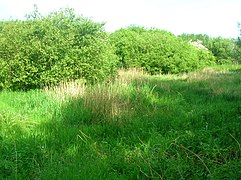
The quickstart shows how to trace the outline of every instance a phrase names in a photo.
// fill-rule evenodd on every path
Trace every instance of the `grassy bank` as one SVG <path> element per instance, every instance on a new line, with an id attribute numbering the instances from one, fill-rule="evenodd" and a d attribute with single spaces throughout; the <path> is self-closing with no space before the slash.
<path id="1" fill-rule="evenodd" d="M 42 90 L 23 92 L 14 92 L 4 91 L 0 92 L 0 179 L 149 179 L 238 179 L 241 175 L 241 66 L 220 66 L 180 76 L 175 75 L 149 76 L 135 70 L 125 72 L 121 71 L 119 77 L 116 81 L 89 87 L 77 82 L 70 83 Z"/>

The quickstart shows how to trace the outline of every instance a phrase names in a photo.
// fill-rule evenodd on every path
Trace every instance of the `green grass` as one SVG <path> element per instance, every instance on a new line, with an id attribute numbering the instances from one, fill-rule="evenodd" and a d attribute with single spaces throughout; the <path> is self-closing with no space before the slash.
<path id="1" fill-rule="evenodd" d="M 56 87 L 26 92 L 16 92 L 4 91 L 0 92 L 0 179 L 156 179 L 240 179 L 241 173 L 241 66 L 219 66 L 179 76 L 175 75 L 149 76 L 137 71 L 120 72 L 120 76 L 115 82 L 96 85 L 90 87 L 74 82 Z"/>

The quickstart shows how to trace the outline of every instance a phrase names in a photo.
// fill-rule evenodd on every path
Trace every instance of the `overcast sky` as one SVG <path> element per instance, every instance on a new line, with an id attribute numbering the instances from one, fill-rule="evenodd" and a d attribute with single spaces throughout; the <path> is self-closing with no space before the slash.
<path id="1" fill-rule="evenodd" d="M 39 11 L 43 14 L 47 14 L 52 11 L 67 7 L 74 8 L 76 13 L 87 17 L 91 17 L 94 21 L 101 22 L 107 22 L 105 27 L 107 31 L 113 31 L 122 27 L 126 27 L 130 25 L 138 25 L 148 27 L 155 27 L 159 29 L 167 30 L 177 35 L 183 33 L 207 34 L 215 37 L 219 36 L 236 38 L 239 34 L 237 23 L 241 21 L 241 0 L 20 0 L 0 0 L 0 20 L 7 20 L 11 17 L 14 19 L 23 19 L 26 14 L 33 11 L 33 5 L 37 4 Z"/>

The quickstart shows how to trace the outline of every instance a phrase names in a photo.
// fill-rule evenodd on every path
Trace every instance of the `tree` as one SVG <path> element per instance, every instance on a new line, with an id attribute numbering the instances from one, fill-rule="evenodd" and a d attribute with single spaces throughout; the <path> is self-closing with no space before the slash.
<path id="1" fill-rule="evenodd" d="M 102 80 L 115 73 L 116 57 L 112 47 L 109 42 L 109 35 L 103 29 L 103 23 L 97 23 L 87 18 L 81 16 L 77 16 L 72 9 L 66 9 L 51 13 L 47 16 L 43 17 L 35 9 L 34 13 L 27 16 L 27 21 L 12 21 L 4 23 L 0 27 L 0 55 L 0 88 L 21 89 L 26 89 L 39 88 L 45 85 L 56 85 L 62 81 L 74 80 L 81 78 L 90 83 Z"/>
<path id="2" fill-rule="evenodd" d="M 199 34 L 181 34 L 183 35 L 178 36 L 187 41 L 193 40 L 194 41 L 202 41 L 202 44 L 209 50 L 210 50 L 215 57 L 216 59 L 216 63 L 219 64 L 223 64 L 232 63 L 236 61 L 236 57 L 235 55 L 236 51 L 235 49 L 236 43 L 234 39 L 224 38 L 220 37 L 216 37 L 214 38 L 204 34 L 205 35 Z"/>
<path id="3" fill-rule="evenodd" d="M 238 63 L 240 63 L 241 61 L 241 25 L 239 22 L 238 24 L 238 28 L 240 35 L 239 33 L 239 37 L 237 37 L 235 49 L 235 58 Z"/>
<path id="4" fill-rule="evenodd" d="M 210 55 L 204 56 L 208 53 L 204 51 L 202 52 L 198 50 L 193 46 L 189 43 L 175 36 L 171 33 L 166 31 L 155 29 L 147 29 L 140 27 L 131 26 L 131 27 L 121 29 L 111 34 L 110 38 L 112 43 L 116 46 L 116 53 L 119 58 L 119 65 L 126 68 L 131 67 L 142 67 L 148 72 L 152 74 L 167 73 L 178 73 L 187 72 L 196 69 L 210 61 L 213 61 L 213 59 L 208 59 Z M 199 59 L 202 57 L 203 59 Z"/>

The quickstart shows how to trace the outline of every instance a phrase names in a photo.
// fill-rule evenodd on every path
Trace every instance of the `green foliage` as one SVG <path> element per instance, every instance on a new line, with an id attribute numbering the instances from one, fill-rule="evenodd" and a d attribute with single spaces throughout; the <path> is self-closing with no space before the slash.
<path id="1" fill-rule="evenodd" d="M 147 29 L 140 27 L 132 27 L 134 26 L 128 28 L 119 30 L 111 34 L 111 42 L 115 45 L 116 49 L 116 53 L 119 58 L 119 66 L 122 66 L 126 68 L 131 67 L 143 67 L 147 71 L 152 74 L 165 73 L 175 73 L 188 72 L 193 70 L 205 64 L 209 64 L 209 62 L 213 61 L 213 57 L 204 51 L 200 51 L 198 50 L 190 44 L 175 36 L 169 32 L 155 29 Z"/>
<path id="2" fill-rule="evenodd" d="M 205 67 L 213 65 L 217 64 L 215 62 L 216 60 L 214 55 L 209 51 L 202 49 L 198 49 L 198 53 L 199 63 L 200 67 Z"/>
<path id="3" fill-rule="evenodd" d="M 209 35 L 195 34 L 183 34 L 178 37 L 180 37 L 184 40 L 188 41 L 192 40 L 194 41 L 198 41 L 198 40 L 202 41 L 203 45 L 210 50 L 215 57 L 216 59 L 216 63 L 219 64 L 225 64 L 234 63 L 238 61 L 237 56 L 238 54 L 236 41 L 232 39 L 225 38 L 219 37 L 214 38 L 207 36 Z"/>
<path id="4" fill-rule="evenodd" d="M 102 80 L 114 73 L 115 69 L 116 57 L 109 42 L 108 35 L 103 29 L 103 24 L 94 22 L 87 18 L 76 16 L 71 8 L 51 13 L 45 17 L 41 16 L 36 9 L 33 13 L 27 16 L 27 21 L 16 21 L 2 22 L 0 26 L 0 77 L 1 81 L 0 88 L 21 89 L 27 89 L 38 88 L 44 85 L 54 85 L 64 80 L 77 79 L 82 78 L 89 82 L 93 82 Z"/>
<path id="5" fill-rule="evenodd" d="M 236 41 L 235 52 L 235 58 L 240 64 L 241 62 L 241 24 L 239 23 L 238 22 L 238 27 L 240 34 Z"/>
<path id="6" fill-rule="evenodd" d="M 235 43 L 234 41 L 230 39 L 227 39 L 219 37 L 217 38 L 213 38 L 210 42 L 209 48 L 210 48 L 215 57 L 217 57 L 217 63 L 220 64 L 232 63 L 234 60 L 234 53 Z"/>
<path id="7" fill-rule="evenodd" d="M 240 47 L 241 49 L 241 23 L 238 23 L 238 27 L 240 35 L 239 35 L 237 43 L 238 47 Z"/>
<path id="8" fill-rule="evenodd" d="M 198 40 L 202 41 L 202 44 L 206 47 L 208 48 L 208 45 L 210 41 L 211 37 L 207 36 L 209 35 L 203 34 L 181 34 L 183 35 L 179 35 L 179 37 L 186 41 L 190 41 L 190 40 L 194 41 L 198 41 Z"/>

